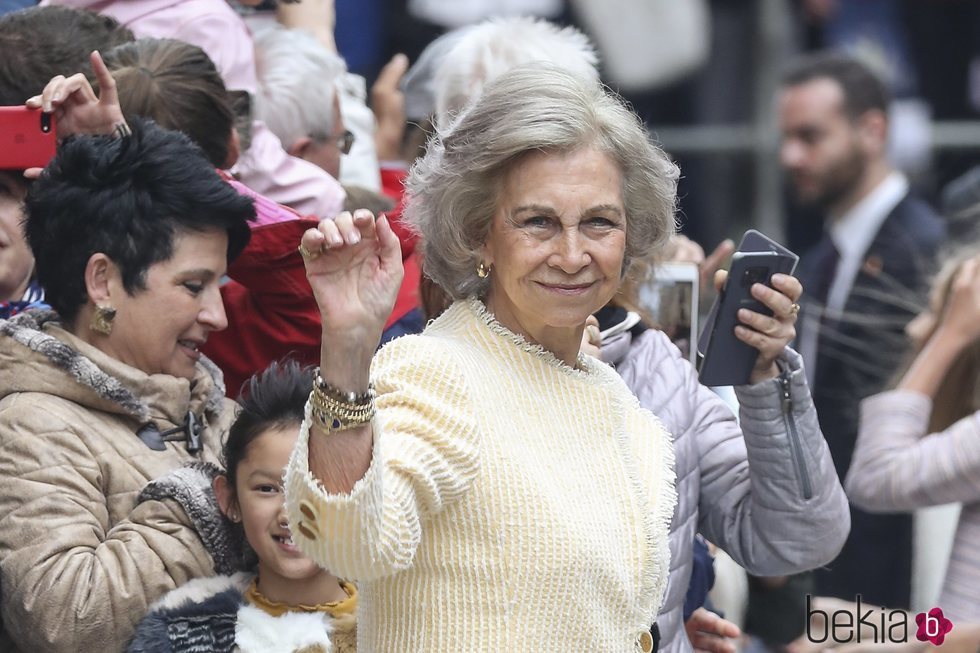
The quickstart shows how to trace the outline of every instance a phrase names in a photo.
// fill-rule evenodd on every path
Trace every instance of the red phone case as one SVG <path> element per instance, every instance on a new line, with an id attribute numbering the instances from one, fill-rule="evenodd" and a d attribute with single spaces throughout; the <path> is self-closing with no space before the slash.
<path id="1" fill-rule="evenodd" d="M 52 115 L 43 113 L 40 109 L 29 109 L 23 106 L 0 106 L 0 169 L 15 170 L 46 166 L 55 155 L 57 140 L 54 120 Z"/>

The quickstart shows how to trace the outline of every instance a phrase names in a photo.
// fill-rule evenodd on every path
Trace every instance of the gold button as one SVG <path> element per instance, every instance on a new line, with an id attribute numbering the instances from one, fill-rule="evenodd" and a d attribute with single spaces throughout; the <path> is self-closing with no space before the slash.
<path id="1" fill-rule="evenodd" d="M 303 516 L 312 521 L 316 521 L 316 516 L 311 503 L 307 500 L 302 500 L 300 503 L 299 509 Z"/>
<path id="2" fill-rule="evenodd" d="M 317 539 L 314 531 L 304 522 L 300 522 L 298 525 L 298 529 L 299 533 L 308 539 L 313 540 Z"/>
<path id="3" fill-rule="evenodd" d="M 640 648 L 643 653 L 651 653 L 653 649 L 653 637 L 649 631 L 644 631 L 639 635 L 638 642 Z"/>

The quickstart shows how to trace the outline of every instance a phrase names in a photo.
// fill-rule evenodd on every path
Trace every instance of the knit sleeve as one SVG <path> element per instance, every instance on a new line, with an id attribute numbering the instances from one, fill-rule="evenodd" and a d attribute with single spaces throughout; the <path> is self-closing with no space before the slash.
<path id="1" fill-rule="evenodd" d="M 377 393 L 372 460 L 365 476 L 356 483 L 349 494 L 329 494 L 310 472 L 308 447 L 310 419 L 308 411 L 286 473 L 287 510 L 296 546 L 320 565 L 345 578 L 368 582 L 411 566 L 426 520 L 462 497 L 474 481 L 479 465 L 479 436 L 465 378 L 458 365 L 440 343 L 429 337 L 408 336 L 395 340 L 377 356 L 371 372 Z"/>
<path id="2" fill-rule="evenodd" d="M 846 480 L 846 489 L 852 502 L 863 509 L 876 512 L 901 511 L 953 502 L 975 502 L 980 496 L 980 447 L 976 446 L 980 425 L 980 412 L 967 416 L 941 432 L 928 434 L 928 424 L 933 402 L 927 396 L 916 392 L 895 390 L 870 397 L 862 401 L 860 427 L 852 462 Z"/>

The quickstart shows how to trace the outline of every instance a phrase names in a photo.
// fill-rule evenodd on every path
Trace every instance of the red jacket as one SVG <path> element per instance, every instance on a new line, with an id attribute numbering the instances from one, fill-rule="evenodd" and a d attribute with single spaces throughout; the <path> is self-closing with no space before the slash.
<path id="1" fill-rule="evenodd" d="M 221 289 L 228 321 L 227 329 L 211 334 L 203 352 L 224 371 L 227 395 L 236 397 L 245 381 L 253 374 L 266 368 L 271 362 L 290 356 L 306 364 L 318 364 L 320 357 L 321 327 L 318 308 L 306 277 L 304 263 L 296 248 L 305 230 L 318 224 L 318 219 L 302 216 L 255 193 L 223 174 L 224 178 L 243 194 L 254 197 L 259 218 L 247 247 L 228 269 L 228 280 Z M 400 204 L 389 216 L 401 243 L 405 276 L 391 315 L 385 325 L 386 330 L 418 305 L 419 270 L 414 253 L 415 239 L 399 224 Z"/>

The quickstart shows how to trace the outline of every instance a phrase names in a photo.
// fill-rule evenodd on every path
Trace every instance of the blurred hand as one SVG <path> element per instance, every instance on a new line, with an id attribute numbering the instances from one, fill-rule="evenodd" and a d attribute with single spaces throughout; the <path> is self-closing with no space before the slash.
<path id="1" fill-rule="evenodd" d="M 664 262 L 684 262 L 693 263 L 699 265 L 704 261 L 705 257 L 704 250 L 700 245 L 683 234 L 678 233 L 671 236 L 664 251 Z"/>
<path id="2" fill-rule="evenodd" d="M 833 16 L 838 11 L 838 0 L 803 0 L 803 10 L 805 19 L 812 24 L 821 24 Z"/>
<path id="3" fill-rule="evenodd" d="M 963 263 L 952 284 L 946 308 L 934 337 L 949 338 L 961 346 L 965 346 L 980 338 L 980 257 L 975 257 Z"/>
<path id="4" fill-rule="evenodd" d="M 322 220 L 316 228 L 308 229 L 302 237 L 301 245 L 307 276 L 320 310 L 325 340 L 340 343 L 355 343 L 375 347 L 393 307 L 403 276 L 402 262 L 399 242 L 384 215 L 377 219 L 369 210 L 360 209 L 352 213 L 343 212 L 334 220 Z"/>
<path id="5" fill-rule="evenodd" d="M 727 238 L 717 245 L 710 255 L 706 256 L 701 246 L 694 241 L 681 234 L 675 234 L 670 240 L 665 250 L 664 262 L 688 262 L 698 265 L 702 292 L 708 289 L 716 273 L 735 248 L 734 242 Z"/>
<path id="6" fill-rule="evenodd" d="M 736 653 L 735 639 L 741 636 L 741 632 L 737 625 L 703 608 L 698 608 L 685 623 L 685 628 L 688 637 L 695 651 L 709 653 Z"/>
<path id="7" fill-rule="evenodd" d="M 585 328 L 582 335 L 582 340 L 581 353 L 592 356 L 596 358 L 600 358 L 601 344 L 601 333 L 598 320 L 594 315 L 590 315 L 587 319 Z"/>
<path id="8" fill-rule="evenodd" d="M 708 288 L 716 273 L 735 250 L 735 243 L 730 239 L 725 239 L 717 245 L 710 255 L 707 256 L 699 266 L 701 289 Z"/>
<path id="9" fill-rule="evenodd" d="M 377 129 L 375 133 L 375 146 L 379 161 L 393 161 L 401 159 L 401 148 L 406 126 L 405 99 L 400 87 L 400 83 L 409 66 L 408 58 L 403 54 L 396 54 L 383 68 L 371 89 L 371 107 L 377 122 Z"/>
<path id="10" fill-rule="evenodd" d="M 756 348 L 760 352 L 750 377 L 750 383 L 754 384 L 779 375 L 779 371 L 775 361 L 785 348 L 796 336 L 795 325 L 799 308 L 798 302 L 803 290 L 802 286 L 796 278 L 785 274 L 774 274 L 771 279 L 772 289 L 760 283 L 754 283 L 750 290 L 752 297 L 774 312 L 771 317 L 743 308 L 738 311 L 737 318 L 740 323 L 735 329 L 736 338 Z M 715 273 L 715 286 L 720 290 L 724 285 L 728 275 L 727 271 L 721 270 Z"/>

